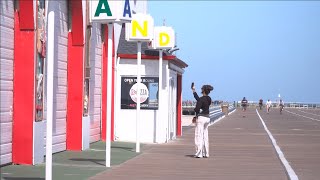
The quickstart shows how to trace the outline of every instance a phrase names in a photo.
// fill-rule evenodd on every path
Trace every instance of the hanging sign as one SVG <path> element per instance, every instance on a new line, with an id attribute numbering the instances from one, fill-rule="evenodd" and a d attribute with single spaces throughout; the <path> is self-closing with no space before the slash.
<path id="1" fill-rule="evenodd" d="M 175 35 L 174 30 L 170 27 L 160 26 L 162 27 L 154 27 L 154 37 L 152 41 L 153 42 L 148 43 L 148 47 L 151 49 L 170 49 L 174 47 L 175 45 Z"/>
<path id="2" fill-rule="evenodd" d="M 153 34 L 154 22 L 153 18 L 150 15 L 138 13 L 133 15 L 131 23 L 127 23 L 126 26 L 126 40 L 129 41 L 147 41 L 147 42 L 152 40 L 153 38 Z"/>
<path id="3" fill-rule="evenodd" d="M 91 0 L 91 9 L 90 13 L 91 21 L 96 22 L 106 23 L 113 22 L 130 22 L 132 17 L 132 11 L 131 7 L 132 1 L 128 0 Z"/>

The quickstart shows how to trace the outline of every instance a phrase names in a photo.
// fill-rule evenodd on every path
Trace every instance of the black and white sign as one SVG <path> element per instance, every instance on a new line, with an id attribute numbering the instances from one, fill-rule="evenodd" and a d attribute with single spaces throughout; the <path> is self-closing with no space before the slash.
<path id="1" fill-rule="evenodd" d="M 141 77 L 141 83 L 139 84 L 141 109 L 149 109 L 154 110 L 158 109 L 158 90 L 159 78 L 157 77 Z M 137 78 L 135 77 L 122 77 L 121 80 L 121 109 L 136 109 L 137 95 Z"/>

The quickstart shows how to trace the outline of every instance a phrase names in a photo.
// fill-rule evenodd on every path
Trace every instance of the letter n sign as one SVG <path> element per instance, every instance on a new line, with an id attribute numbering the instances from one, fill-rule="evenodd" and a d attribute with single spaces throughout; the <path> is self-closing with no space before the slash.
<path id="1" fill-rule="evenodd" d="M 153 29 L 154 23 L 153 18 L 149 15 L 139 13 L 133 15 L 131 23 L 127 23 L 126 26 L 126 40 L 129 41 L 151 41 L 153 37 Z"/>

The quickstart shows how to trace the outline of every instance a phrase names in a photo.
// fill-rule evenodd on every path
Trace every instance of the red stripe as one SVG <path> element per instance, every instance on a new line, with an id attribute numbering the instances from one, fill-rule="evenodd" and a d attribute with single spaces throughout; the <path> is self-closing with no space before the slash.
<path id="1" fill-rule="evenodd" d="M 83 104 L 83 77 L 84 73 L 83 68 L 83 56 L 84 46 L 72 46 L 72 35 L 71 31 L 68 35 L 68 75 L 67 79 L 68 83 L 67 108 L 67 128 L 66 132 L 67 138 L 66 137 L 67 150 L 82 150 L 82 126 Z"/>
<path id="2" fill-rule="evenodd" d="M 118 54 L 118 57 L 127 59 L 131 59 L 136 60 L 137 58 L 137 54 Z M 159 56 L 153 56 L 145 55 L 141 55 L 141 59 L 148 60 L 148 59 L 151 60 L 159 60 Z M 163 60 L 175 60 L 176 57 L 172 55 L 170 56 L 163 56 Z"/>
<path id="3" fill-rule="evenodd" d="M 18 12 L 15 12 L 14 42 L 14 59 L 13 98 L 13 128 L 12 151 L 12 162 L 16 164 L 33 164 L 33 132 L 34 110 L 34 86 L 35 78 L 34 70 L 35 65 L 34 48 L 34 38 L 35 34 L 33 30 L 31 31 L 20 31 L 20 28 Z M 20 19 L 20 22 L 22 22 L 27 19 Z M 33 14 L 33 11 L 28 12 Z"/>
<path id="4" fill-rule="evenodd" d="M 177 136 L 181 136 L 182 134 L 182 116 L 181 118 L 182 114 L 182 75 L 177 75 Z"/>
<path id="5" fill-rule="evenodd" d="M 82 6 L 82 0 L 69 0 L 70 5 L 71 3 L 72 11 L 72 36 L 73 42 L 72 40 L 72 45 L 76 46 L 81 45 L 79 46 L 84 45 L 83 25 L 83 21 Z"/>
<path id="6" fill-rule="evenodd" d="M 33 4 L 33 0 L 19 0 L 19 6 L 20 24 L 20 29 L 23 30 L 34 30 L 34 21 Z"/>

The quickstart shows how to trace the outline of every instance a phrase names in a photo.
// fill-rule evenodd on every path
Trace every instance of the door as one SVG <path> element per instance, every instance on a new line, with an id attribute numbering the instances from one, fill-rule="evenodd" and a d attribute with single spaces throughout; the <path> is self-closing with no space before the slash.
<path id="1" fill-rule="evenodd" d="M 167 136 L 169 140 L 172 140 L 176 138 L 176 116 L 175 118 L 176 112 L 176 105 L 175 86 L 175 82 L 173 78 L 170 78 L 169 87 L 169 93 L 168 100 L 169 104 L 168 108 L 168 132 Z"/>

